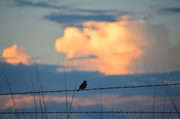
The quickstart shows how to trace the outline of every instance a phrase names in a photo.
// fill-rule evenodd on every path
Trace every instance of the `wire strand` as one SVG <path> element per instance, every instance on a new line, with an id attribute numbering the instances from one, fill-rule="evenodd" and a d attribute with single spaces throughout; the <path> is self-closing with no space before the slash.
<path id="1" fill-rule="evenodd" d="M 82 90 L 80 91 L 85 91 L 96 90 L 100 90 L 113 89 L 117 89 L 132 88 L 140 88 L 151 87 L 155 87 L 170 86 L 179 86 L 180 84 L 180 83 L 173 83 L 171 84 L 163 84 L 149 85 L 144 85 L 130 86 L 126 86 L 116 87 L 112 87 L 98 88 L 93 88 Z M 15 95 L 16 93 L 16 95 L 29 94 L 34 94 L 45 93 L 49 93 L 64 92 L 69 92 L 76 91 L 76 89 L 71 89 L 73 90 L 61 90 L 47 91 L 43 91 L 29 92 L 21 92 L 17 93 L 19 92 L 15 93 L 17 92 L 13 93 L 0 93 L 0 95 L 13 95 L 11 94 Z"/>
<path id="2" fill-rule="evenodd" d="M 130 114 L 135 113 L 133 114 L 140 113 L 157 113 L 155 114 L 160 113 L 162 114 L 163 113 L 168 113 L 166 114 L 171 113 L 180 113 L 180 112 L 173 111 L 175 112 L 167 111 L 79 111 L 65 112 L 61 111 L 63 112 L 54 111 L 50 111 L 48 112 L 17 112 L 20 114 L 28 114 L 43 113 L 53 114 L 58 113 L 91 113 L 89 114 L 94 113 L 123 113 Z M 16 112 L 0 112 L 0 114 L 16 114 Z"/>

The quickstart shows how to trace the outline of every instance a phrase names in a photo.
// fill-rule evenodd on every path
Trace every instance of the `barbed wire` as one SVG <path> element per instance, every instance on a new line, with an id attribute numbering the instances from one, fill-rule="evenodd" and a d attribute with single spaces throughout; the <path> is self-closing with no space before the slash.
<path id="1" fill-rule="evenodd" d="M 174 112 L 168 111 L 77 111 L 67 112 L 63 111 L 61 112 L 55 111 L 51 111 L 53 112 L 18 112 L 18 114 L 35 114 L 38 113 L 40 114 L 41 113 L 53 114 L 60 113 L 72 113 L 70 114 L 75 113 L 90 113 L 88 114 L 97 113 L 124 113 L 128 114 L 129 113 L 130 114 L 135 113 L 133 114 L 140 113 L 148 113 L 146 114 L 151 113 L 160 113 L 158 114 L 162 113 L 160 114 L 167 113 L 165 114 L 175 113 L 173 114 L 178 113 L 180 114 L 180 112 L 176 112 L 172 111 Z M 17 114 L 16 112 L 0 112 L 0 114 Z"/>
<path id="2" fill-rule="evenodd" d="M 180 85 L 180 83 L 173 83 L 171 84 L 161 84 L 149 85 L 145 85 L 131 86 L 126 86 L 116 87 L 112 87 L 98 88 L 93 88 L 81 90 L 82 91 L 98 90 L 100 90 L 112 89 L 116 89 L 131 88 L 140 88 L 151 87 L 155 87 L 170 86 L 176 86 Z M 15 93 L 17 92 L 13 93 L 0 93 L 0 95 L 15 95 L 30 94 L 35 94 L 44 93 L 48 93 L 63 92 L 67 92 L 78 91 L 76 89 L 73 89 L 69 90 L 61 90 L 47 91 L 42 91 L 28 92 L 21 92 L 17 93 L 19 92 Z"/>

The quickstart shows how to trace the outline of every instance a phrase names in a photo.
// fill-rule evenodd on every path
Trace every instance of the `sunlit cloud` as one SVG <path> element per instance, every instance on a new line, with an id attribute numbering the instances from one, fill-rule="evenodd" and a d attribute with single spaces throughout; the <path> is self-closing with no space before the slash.
<path id="1" fill-rule="evenodd" d="M 102 99 L 101 100 L 99 95 L 93 95 L 90 97 L 76 98 L 75 97 L 73 106 L 90 106 L 101 105 L 101 104 L 107 108 L 111 109 L 112 108 L 112 104 L 119 105 L 126 105 L 131 103 L 131 104 L 135 103 L 133 104 L 137 106 L 140 105 L 143 101 L 144 105 L 144 106 L 148 107 L 152 106 L 154 100 L 155 105 L 157 106 L 161 106 L 165 103 L 161 101 L 164 99 L 161 97 L 156 97 L 156 98 L 155 100 L 152 96 L 146 95 L 137 95 L 124 97 L 118 94 L 104 94 L 102 95 L 101 96 Z M 170 103 L 171 102 L 167 102 L 168 106 Z M 131 107 L 130 105 L 129 107 Z"/>
<path id="2" fill-rule="evenodd" d="M 153 102 L 156 106 L 163 106 L 164 104 L 165 103 L 161 100 L 164 100 L 163 97 L 158 97 L 154 98 L 153 96 L 145 95 L 140 95 L 130 96 L 124 97 L 118 94 L 103 94 L 101 95 L 102 99 L 103 100 L 101 100 L 99 95 L 92 95 L 88 97 L 74 97 L 74 100 L 72 105 L 75 107 L 79 106 L 86 107 L 90 106 L 101 105 L 107 108 L 111 108 L 112 104 L 119 105 L 126 105 L 131 103 L 132 105 L 134 102 L 135 106 L 139 106 L 143 101 L 143 106 L 148 107 L 152 106 Z M 34 99 L 36 99 L 36 106 L 39 106 L 40 108 L 40 104 L 38 104 L 39 100 L 38 101 L 39 97 L 35 96 L 37 97 L 27 95 L 27 96 L 14 95 L 14 99 L 17 105 L 18 109 L 29 108 L 31 108 L 35 106 Z M 8 108 L 13 108 L 11 96 L 0 96 L 1 99 L 0 104 L 0 110 L 4 110 Z M 54 102 L 55 102 L 58 104 L 66 103 L 66 97 L 64 96 L 50 96 L 50 95 L 44 97 L 45 103 Z M 70 103 L 72 101 L 72 97 L 67 97 L 67 101 Z M 171 104 L 170 100 L 167 100 L 166 105 L 171 105 Z M 174 102 L 178 105 L 180 103 L 176 102 Z M 179 98 L 180 97 L 177 97 L 177 101 Z"/>
<path id="3" fill-rule="evenodd" d="M 145 43 L 139 34 L 132 31 L 137 31 L 133 28 L 138 24 L 142 24 L 145 22 L 141 21 L 128 21 L 106 22 L 102 22 L 88 21 L 90 22 L 86 22 L 82 25 L 85 27 L 81 30 L 79 29 L 74 27 L 70 27 L 66 28 L 64 32 L 64 36 L 56 40 L 55 45 L 55 49 L 59 52 L 67 53 L 66 54 L 68 59 L 75 59 L 73 60 L 69 60 L 65 63 L 75 66 L 79 66 L 83 67 L 83 70 L 96 70 L 101 72 L 105 74 L 124 74 L 133 73 L 130 69 L 133 65 L 133 61 L 134 61 L 139 57 L 142 55 L 142 51 L 139 47 Z M 95 58 L 85 58 L 83 59 L 82 57 L 87 57 L 90 56 L 95 56 Z M 81 57 L 81 58 L 78 59 L 78 57 Z"/>
<path id="4" fill-rule="evenodd" d="M 5 60 L 6 62 L 11 64 L 16 65 L 20 63 L 25 64 L 23 65 L 28 65 L 32 64 L 32 60 L 31 56 L 27 55 L 25 52 L 24 48 L 22 47 L 18 47 L 18 46 L 14 44 L 15 45 L 13 45 L 10 47 L 3 50 L 2 56 Z"/>
<path id="5" fill-rule="evenodd" d="M 18 109 L 29 108 L 31 108 L 35 106 L 34 100 L 36 100 L 37 105 L 35 105 L 40 107 L 40 104 L 38 103 L 39 101 L 43 97 L 35 96 L 28 96 L 30 95 L 24 96 L 18 95 L 14 95 L 14 100 L 16 103 Z M 1 100 L 0 101 L 0 110 L 3 110 L 9 108 L 13 108 L 13 103 L 12 103 L 13 101 L 11 97 L 12 96 L 0 96 Z M 45 103 L 52 102 L 61 103 L 65 103 L 66 101 L 66 97 L 62 96 L 63 97 L 55 96 L 46 96 L 44 97 Z M 67 97 L 67 101 L 69 102 L 71 101 L 71 97 Z"/>
<path id="6" fill-rule="evenodd" d="M 137 73 L 156 72 L 160 72 L 176 70 L 180 70 L 180 66 L 174 65 L 180 62 L 180 57 L 177 57 L 178 53 L 177 50 L 180 49 L 179 44 L 177 47 L 171 46 L 169 37 L 167 29 L 161 26 L 150 25 L 147 21 L 141 20 L 132 20 L 130 16 L 126 15 L 118 18 L 118 21 L 114 22 L 105 22 L 89 21 L 82 24 L 83 27 L 81 29 L 76 27 L 67 27 L 64 31 L 64 35 L 55 41 L 55 50 L 58 52 L 65 53 L 67 58 L 68 59 L 64 61 L 66 66 L 72 66 L 72 70 L 77 70 L 76 66 L 77 67 L 81 67 L 82 70 L 87 71 L 98 71 L 107 75 L 132 74 Z M 176 60 L 171 58 L 176 57 Z"/>
<path id="7" fill-rule="evenodd" d="M 34 106 L 33 101 L 34 97 L 33 99 L 33 96 L 21 96 L 15 95 L 14 97 L 14 101 L 15 101 L 18 108 L 19 109 L 26 108 L 30 108 Z M 0 96 L 1 97 L 0 106 L 0 110 L 3 110 L 9 108 L 13 108 L 13 104 L 12 101 L 11 96 Z"/>

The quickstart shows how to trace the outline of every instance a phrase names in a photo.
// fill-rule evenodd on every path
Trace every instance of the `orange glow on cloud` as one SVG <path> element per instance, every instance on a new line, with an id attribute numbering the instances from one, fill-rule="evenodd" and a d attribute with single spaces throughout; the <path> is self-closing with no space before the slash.
<path id="1" fill-rule="evenodd" d="M 141 104 L 142 102 L 143 101 L 145 105 L 143 106 L 148 106 L 152 105 L 153 101 L 157 103 L 154 104 L 158 105 L 162 105 L 161 106 L 165 103 L 162 102 L 162 97 L 158 97 L 154 100 L 155 99 L 151 96 L 145 95 L 141 95 L 126 97 L 121 97 L 120 95 L 116 94 L 103 94 L 102 96 L 102 100 L 101 99 L 100 101 L 99 95 L 93 95 L 89 97 L 75 97 L 73 103 L 73 105 L 74 107 L 81 106 L 85 107 L 90 106 L 99 105 L 104 104 L 102 105 L 108 107 L 106 108 L 111 108 L 112 104 L 128 104 L 133 102 L 136 104 Z M 15 101 L 17 105 L 18 109 L 29 108 L 31 108 L 35 106 L 34 101 L 34 97 L 32 96 L 26 96 L 14 95 Z M 0 104 L 0 110 L 4 110 L 11 107 L 12 109 L 12 100 L 10 96 L 0 96 L 1 99 Z M 44 99 L 45 99 L 45 103 L 51 102 L 55 102 L 59 104 L 67 102 L 66 101 L 66 97 L 62 96 L 45 96 Z M 68 102 L 71 102 L 71 98 L 73 97 L 67 97 Z M 166 103 L 169 105 L 171 105 L 170 101 Z M 38 97 L 35 97 L 35 99 L 39 99 Z M 41 106 L 38 104 L 37 102 L 37 106 Z M 35 101 L 39 102 L 37 100 Z M 102 101 L 102 103 L 100 102 Z M 179 100 L 179 97 L 178 98 Z"/>
<path id="2" fill-rule="evenodd" d="M 66 54 L 65 66 L 67 66 L 66 71 L 76 70 L 80 69 L 84 71 L 98 71 L 104 74 L 109 75 L 133 74 L 136 73 L 148 73 L 174 71 L 180 71 L 180 59 L 179 55 L 180 47 L 180 42 L 173 46 L 170 42 L 169 30 L 162 26 L 153 25 L 143 20 L 132 20 L 130 16 L 126 15 L 118 18 L 118 21 L 112 22 L 105 22 L 89 21 L 82 24 L 83 28 L 71 27 L 67 27 L 64 31 L 64 35 L 55 41 L 55 51 Z M 63 69 L 59 67 L 58 71 L 62 71 Z"/>
<path id="3" fill-rule="evenodd" d="M 69 65 L 82 68 L 82 70 L 91 71 L 99 71 L 107 75 L 130 74 L 135 72 L 131 69 L 134 65 L 136 60 L 142 56 L 143 52 L 141 48 L 145 43 L 144 39 L 139 31 L 137 26 L 140 26 L 146 24 L 143 20 L 135 21 L 127 20 L 128 18 L 122 19 L 116 22 L 98 22 L 94 21 L 84 22 L 82 30 L 75 27 L 70 27 L 66 28 L 64 32 L 64 36 L 56 40 L 55 47 L 56 51 L 61 52 L 66 54 L 68 59 L 65 63 Z M 90 56 L 94 56 L 94 58 L 89 58 Z"/>
<path id="4" fill-rule="evenodd" d="M 5 60 L 6 62 L 11 64 L 16 65 L 20 63 L 24 64 L 25 65 L 30 65 L 32 63 L 32 59 L 31 56 L 27 55 L 25 52 L 24 48 L 22 47 L 18 47 L 18 46 L 14 44 L 14 45 L 10 47 L 3 50 L 2 57 L 6 59 Z"/>

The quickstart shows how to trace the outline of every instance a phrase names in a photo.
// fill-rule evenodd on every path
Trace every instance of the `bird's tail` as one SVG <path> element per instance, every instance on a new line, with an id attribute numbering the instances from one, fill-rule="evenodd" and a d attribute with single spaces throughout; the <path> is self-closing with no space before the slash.
<path id="1" fill-rule="evenodd" d="M 79 88 L 77 91 L 79 91 L 81 89 Z"/>

